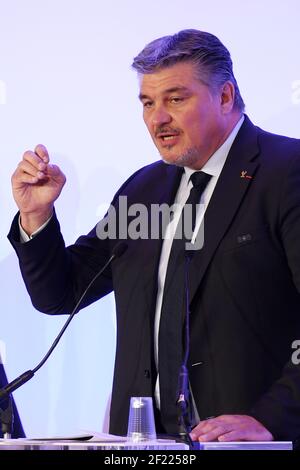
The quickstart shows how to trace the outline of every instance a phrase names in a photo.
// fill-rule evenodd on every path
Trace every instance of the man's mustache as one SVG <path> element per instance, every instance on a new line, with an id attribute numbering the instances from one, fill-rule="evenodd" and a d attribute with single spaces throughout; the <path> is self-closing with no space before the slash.
<path id="1" fill-rule="evenodd" d="M 155 137 L 160 137 L 166 135 L 179 135 L 181 132 L 182 131 L 178 128 L 165 127 L 161 126 L 162 127 L 157 128 L 155 132 Z"/>

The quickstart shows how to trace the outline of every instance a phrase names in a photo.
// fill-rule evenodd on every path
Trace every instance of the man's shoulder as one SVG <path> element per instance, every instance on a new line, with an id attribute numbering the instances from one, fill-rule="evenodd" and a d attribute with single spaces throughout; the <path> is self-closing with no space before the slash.
<path id="1" fill-rule="evenodd" d="M 261 172 L 265 170 L 267 179 L 271 181 L 278 177 L 282 178 L 284 174 L 292 168 L 297 168 L 300 172 L 300 139 L 290 137 L 274 133 L 264 129 L 252 123 L 246 115 L 245 120 L 237 137 L 235 151 L 238 155 L 243 151 L 246 158 L 256 159 L 260 166 Z"/>
<path id="2" fill-rule="evenodd" d="M 266 130 L 261 129 L 260 127 L 256 126 L 258 133 L 258 140 L 261 145 L 268 146 L 272 148 L 277 149 L 277 152 L 281 152 L 283 149 L 288 150 L 286 149 L 296 150 L 294 151 L 300 150 L 300 139 L 279 134 L 276 134 Z"/>
<path id="3" fill-rule="evenodd" d="M 250 136 L 258 139 L 260 146 L 271 147 L 277 147 L 279 151 L 283 148 L 300 149 L 300 138 L 289 137 L 285 135 L 275 133 L 268 130 L 262 128 L 252 122 L 246 114 L 244 121 L 241 130 L 245 131 L 241 133 L 244 139 Z"/>
<path id="4" fill-rule="evenodd" d="M 135 172 L 134 175 L 139 175 L 137 174 L 144 175 L 156 173 L 165 172 L 166 168 L 170 166 L 171 165 L 168 165 L 164 162 L 162 160 L 158 160 L 142 167 Z"/>
<path id="5" fill-rule="evenodd" d="M 267 141 L 273 142 L 277 144 L 281 143 L 282 145 L 299 147 L 300 145 L 300 138 L 289 137 L 289 136 L 278 134 L 273 133 L 269 131 L 264 130 L 258 127 L 258 132 L 259 136 L 261 139 L 265 139 Z"/>
<path id="6" fill-rule="evenodd" d="M 169 165 L 160 160 L 144 166 L 140 168 L 131 175 L 125 182 L 122 187 L 126 187 L 130 183 L 138 184 L 140 182 L 144 182 L 149 180 L 153 182 L 153 178 L 162 178 L 167 177 L 169 173 L 178 171 L 174 165 Z"/>
<path id="7" fill-rule="evenodd" d="M 262 129 L 256 126 L 257 132 L 257 141 L 260 151 L 260 156 L 261 162 L 265 162 L 267 164 L 273 166 L 274 170 L 277 167 L 281 168 L 288 167 L 293 160 L 298 165 L 300 165 L 300 139 L 274 133 Z"/>
<path id="8" fill-rule="evenodd" d="M 162 185 L 165 180 L 170 177 L 176 175 L 179 170 L 175 165 L 169 165 L 161 161 L 156 161 L 148 165 L 142 167 L 135 172 L 124 182 L 115 196 L 115 198 L 121 195 L 138 194 L 142 194 L 146 192 L 152 192 L 156 185 Z"/>

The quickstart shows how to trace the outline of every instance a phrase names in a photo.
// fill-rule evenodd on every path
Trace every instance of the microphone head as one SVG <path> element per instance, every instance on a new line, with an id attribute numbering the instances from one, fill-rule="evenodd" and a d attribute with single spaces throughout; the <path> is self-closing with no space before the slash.
<path id="1" fill-rule="evenodd" d="M 114 248 L 112 254 L 113 256 L 117 258 L 123 255 L 123 254 L 127 249 L 128 248 L 128 244 L 125 242 L 119 242 Z"/>

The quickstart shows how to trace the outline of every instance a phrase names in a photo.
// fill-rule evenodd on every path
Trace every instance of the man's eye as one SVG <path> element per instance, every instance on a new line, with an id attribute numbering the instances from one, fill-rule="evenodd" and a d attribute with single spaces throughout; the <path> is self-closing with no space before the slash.
<path id="1" fill-rule="evenodd" d="M 144 102 L 143 103 L 143 107 L 145 108 L 149 108 L 154 104 L 150 101 L 146 101 Z"/>
<path id="2" fill-rule="evenodd" d="M 180 103 L 185 99 L 181 97 L 171 97 L 170 99 L 171 103 L 178 104 L 176 103 Z"/>

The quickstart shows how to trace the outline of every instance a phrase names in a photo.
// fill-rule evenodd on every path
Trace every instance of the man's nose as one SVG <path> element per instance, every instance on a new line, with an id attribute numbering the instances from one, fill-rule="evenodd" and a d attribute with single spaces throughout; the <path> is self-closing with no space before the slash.
<path id="1" fill-rule="evenodd" d="M 152 118 L 152 124 L 157 127 L 171 122 L 172 118 L 168 111 L 167 110 L 164 106 L 159 106 L 153 111 Z"/>

